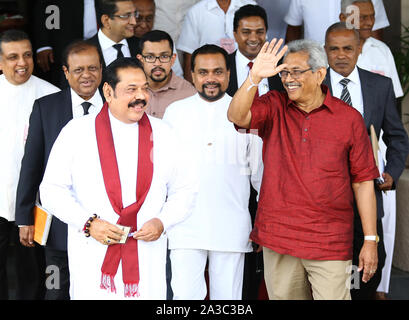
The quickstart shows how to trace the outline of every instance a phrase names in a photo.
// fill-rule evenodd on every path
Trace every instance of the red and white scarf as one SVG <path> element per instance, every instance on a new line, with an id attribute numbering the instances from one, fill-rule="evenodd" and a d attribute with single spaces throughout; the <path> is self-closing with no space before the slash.
<path id="1" fill-rule="evenodd" d="M 123 209 L 121 185 L 110 121 L 108 111 L 108 105 L 106 102 L 101 111 L 97 116 L 95 121 L 97 142 L 102 172 L 106 191 L 113 209 L 119 216 L 117 224 L 127 226 L 131 226 L 131 233 L 137 230 L 137 214 L 143 203 L 150 188 L 153 174 L 153 161 L 151 158 L 151 153 L 153 149 L 152 130 L 150 122 L 145 112 L 138 123 L 139 124 L 137 178 L 136 183 L 136 202 Z M 118 267 L 120 261 L 122 261 L 122 273 L 124 285 L 125 297 L 139 296 L 139 279 L 138 242 L 130 236 L 125 244 L 116 244 L 108 246 L 102 267 L 101 288 L 110 290 L 116 293 L 114 280 Z"/>

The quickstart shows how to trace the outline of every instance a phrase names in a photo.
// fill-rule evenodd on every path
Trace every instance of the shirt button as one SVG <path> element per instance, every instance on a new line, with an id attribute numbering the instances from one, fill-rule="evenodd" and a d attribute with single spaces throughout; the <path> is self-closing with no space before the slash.
<path id="1" fill-rule="evenodd" d="M 307 115 L 306 120 L 309 120 L 311 118 L 308 116 Z"/>
<path id="2" fill-rule="evenodd" d="M 306 128 L 303 130 L 306 132 L 309 130 Z"/>
<path id="3" fill-rule="evenodd" d="M 308 141 L 304 138 L 303 141 L 304 142 Z"/>

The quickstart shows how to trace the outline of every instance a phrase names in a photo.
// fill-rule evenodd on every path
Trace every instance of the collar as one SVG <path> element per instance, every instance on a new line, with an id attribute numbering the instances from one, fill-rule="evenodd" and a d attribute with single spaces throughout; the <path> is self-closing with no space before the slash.
<path id="1" fill-rule="evenodd" d="M 208 10 L 210 11 L 218 8 L 221 9 L 218 3 L 217 4 L 217 0 L 208 0 L 207 7 Z M 232 8 L 236 8 L 236 0 L 231 0 L 228 10 L 229 12 Z"/>
<path id="2" fill-rule="evenodd" d="M 330 70 L 330 76 L 333 83 L 340 83 L 338 82 L 345 78 L 349 79 L 353 84 L 359 84 L 360 82 L 360 80 L 358 70 L 356 64 L 352 72 L 346 77 L 343 76 L 334 71 L 331 67 Z"/>
<path id="3" fill-rule="evenodd" d="M 241 53 L 240 50 L 237 49 L 236 52 L 236 67 L 238 68 L 242 68 L 247 67 L 248 63 L 250 62 L 254 62 L 254 60 L 250 60 Z"/>
<path id="4" fill-rule="evenodd" d="M 73 107 L 79 106 L 85 101 L 89 102 L 90 103 L 94 106 L 100 110 L 102 108 L 103 102 L 100 94 L 98 88 L 92 97 L 88 100 L 85 100 L 78 95 L 72 88 L 70 88 L 72 105 L 75 106 Z"/>
<path id="5" fill-rule="evenodd" d="M 321 89 L 324 94 L 325 94 L 325 98 L 322 105 L 319 107 L 313 110 L 313 111 L 319 109 L 323 107 L 325 107 L 332 113 L 334 113 L 334 99 L 330 92 L 329 88 L 326 85 L 322 84 L 321 85 Z M 292 106 L 302 111 L 301 109 L 297 107 L 296 103 L 292 100 L 288 99 L 288 96 L 286 92 L 287 98 L 287 107 Z"/>
<path id="6" fill-rule="evenodd" d="M 98 32 L 98 39 L 102 50 L 105 50 L 111 47 L 117 43 L 115 42 L 102 32 L 102 30 L 101 28 Z M 122 44 L 128 47 L 128 42 L 125 40 L 127 39 L 123 39 L 119 42 L 118 43 L 120 44 Z"/>

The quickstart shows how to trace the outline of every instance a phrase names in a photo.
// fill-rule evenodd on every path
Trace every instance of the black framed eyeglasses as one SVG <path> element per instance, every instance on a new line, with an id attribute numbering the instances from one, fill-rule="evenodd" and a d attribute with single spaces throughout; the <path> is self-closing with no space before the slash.
<path id="1" fill-rule="evenodd" d="M 130 20 L 133 16 L 136 19 L 138 19 L 139 15 L 139 12 L 138 11 L 134 11 L 134 12 L 121 15 L 112 15 L 112 17 L 116 17 L 121 19 L 124 20 Z"/>
<path id="2" fill-rule="evenodd" d="M 311 67 L 305 70 L 294 70 L 290 71 L 286 70 L 282 70 L 279 74 L 280 77 L 285 79 L 290 74 L 293 79 L 297 79 L 304 73 L 313 69 Z"/>
<path id="3" fill-rule="evenodd" d="M 155 63 L 158 58 L 161 63 L 167 63 L 171 61 L 172 56 L 170 55 L 162 55 L 158 56 L 150 55 L 142 55 L 142 58 L 143 56 L 145 62 L 150 63 Z"/>

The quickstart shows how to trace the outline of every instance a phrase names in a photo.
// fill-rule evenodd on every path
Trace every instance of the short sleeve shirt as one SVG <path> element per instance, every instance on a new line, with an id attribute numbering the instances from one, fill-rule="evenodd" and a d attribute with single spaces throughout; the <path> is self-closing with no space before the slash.
<path id="1" fill-rule="evenodd" d="M 330 94 L 327 87 L 321 86 L 326 96 L 323 105 L 309 113 L 304 112 L 289 99 L 286 92 L 272 91 L 254 100 L 251 110 L 252 115 L 251 126 L 263 140 L 263 153 L 264 171 L 257 214 L 254 228 L 251 234 L 252 240 L 281 254 L 286 254 L 305 259 L 320 260 L 350 260 L 352 256 L 353 216 L 353 194 L 351 183 L 372 180 L 379 176 L 375 163 L 370 141 L 362 116 L 356 110 Z"/>

